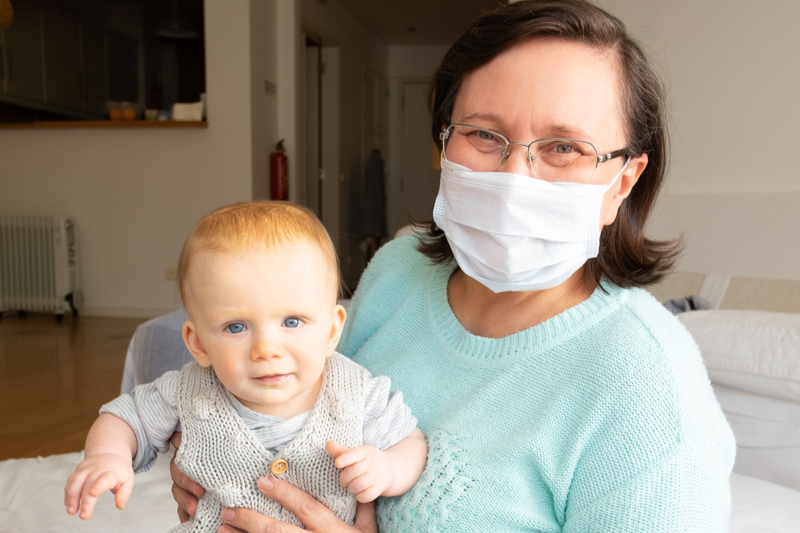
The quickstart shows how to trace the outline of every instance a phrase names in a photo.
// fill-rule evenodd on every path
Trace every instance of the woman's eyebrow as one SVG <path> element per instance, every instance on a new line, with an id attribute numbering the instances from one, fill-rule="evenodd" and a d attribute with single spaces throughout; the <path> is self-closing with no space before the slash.
<path id="1" fill-rule="evenodd" d="M 547 137 L 562 137 L 580 140 L 587 140 L 592 141 L 593 139 L 590 135 L 581 128 L 573 125 L 561 124 L 552 124 L 543 129 Z"/>
<path id="2" fill-rule="evenodd" d="M 473 119 L 477 119 L 502 125 L 504 121 L 497 115 L 489 113 L 475 113 L 462 118 L 461 121 L 468 121 Z"/>
<path id="3" fill-rule="evenodd" d="M 578 126 L 560 123 L 548 124 L 543 127 L 536 127 L 535 130 L 542 132 L 538 139 L 561 137 L 582 140 L 595 141 L 588 133 Z M 502 118 L 497 115 L 490 113 L 482 113 L 478 112 L 464 117 L 459 122 L 467 122 L 473 119 L 477 119 L 491 123 L 495 126 L 502 129 L 505 124 Z"/>

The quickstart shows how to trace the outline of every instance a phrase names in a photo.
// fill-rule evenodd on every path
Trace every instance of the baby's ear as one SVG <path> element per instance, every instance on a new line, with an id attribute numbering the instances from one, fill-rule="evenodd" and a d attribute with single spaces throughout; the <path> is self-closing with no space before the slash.
<path id="1" fill-rule="evenodd" d="M 343 306 L 337 304 L 334 308 L 333 318 L 331 331 L 327 347 L 327 356 L 330 357 L 334 352 L 337 346 L 342 333 L 344 324 L 346 319 L 346 311 Z"/>
<path id="2" fill-rule="evenodd" d="M 187 320 L 182 327 L 182 336 L 186 346 L 199 365 L 203 367 L 211 367 L 211 360 L 201 342 L 194 325 L 191 320 Z"/>

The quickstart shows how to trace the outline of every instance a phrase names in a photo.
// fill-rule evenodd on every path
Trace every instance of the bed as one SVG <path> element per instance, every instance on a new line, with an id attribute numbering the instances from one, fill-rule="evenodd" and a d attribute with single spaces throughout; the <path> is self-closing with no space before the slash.
<path id="1" fill-rule="evenodd" d="M 169 463 L 162 457 L 149 472 L 137 476 L 133 494 L 125 511 L 115 509 L 112 496 L 107 493 L 101 496 L 91 520 L 84 522 L 63 512 L 63 482 L 80 460 L 82 453 L 72 453 L 33 459 L 14 459 L 0 462 L 0 531 L 7 533 L 28 533 L 37 532 L 144 533 L 165 532 L 178 524 L 176 509 L 170 493 Z M 733 501 L 731 533 L 796 533 L 800 528 L 800 492 L 757 478 L 735 473 L 731 477 Z"/>
<path id="2" fill-rule="evenodd" d="M 735 533 L 795 533 L 800 531 L 800 313 L 783 313 L 755 310 L 714 309 L 682 313 L 677 316 L 691 333 L 700 347 L 714 390 L 737 438 L 737 459 L 731 479 L 733 506 L 730 532 Z M 162 457 L 151 471 L 137 476 L 134 492 L 124 513 L 116 509 L 111 494 L 102 495 L 92 520 L 85 522 L 66 514 L 63 505 L 63 483 L 82 457 L 80 452 L 33 459 L 14 459 L 0 462 L 0 532 L 14 533 L 43 532 L 143 532 L 166 531 L 178 524 L 176 508 L 171 497 L 168 456 Z M 180 342 L 180 326 L 186 317 L 181 310 L 140 325 L 130 344 L 122 389 L 128 390 L 137 383 L 150 380 L 168 367 L 175 367 L 190 357 Z M 680 274 L 670 281 L 672 288 L 661 286 L 657 291 L 685 290 L 686 275 Z M 174 360 L 164 361 L 168 352 Z"/>

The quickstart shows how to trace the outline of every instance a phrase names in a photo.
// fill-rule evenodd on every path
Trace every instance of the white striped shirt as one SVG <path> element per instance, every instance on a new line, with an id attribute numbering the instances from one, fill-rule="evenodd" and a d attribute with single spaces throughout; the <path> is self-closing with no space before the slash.
<path id="1" fill-rule="evenodd" d="M 114 414 L 128 423 L 136 436 L 137 450 L 133 463 L 134 471 L 138 473 L 148 470 L 154 463 L 158 453 L 166 453 L 169 448 L 169 440 L 173 433 L 181 430 L 177 407 L 177 388 L 179 371 L 171 371 L 164 374 L 153 382 L 137 386 L 130 394 L 125 394 L 102 406 L 99 412 Z M 365 402 L 363 432 L 363 444 L 384 450 L 396 444 L 409 435 L 416 428 L 417 421 L 404 401 L 401 391 L 392 391 L 390 378 L 383 376 L 371 377 L 365 385 Z M 288 444 L 301 430 L 311 412 L 305 412 L 288 419 L 258 413 L 244 406 L 228 390 L 228 397 L 237 413 L 263 446 L 274 455 Z"/>

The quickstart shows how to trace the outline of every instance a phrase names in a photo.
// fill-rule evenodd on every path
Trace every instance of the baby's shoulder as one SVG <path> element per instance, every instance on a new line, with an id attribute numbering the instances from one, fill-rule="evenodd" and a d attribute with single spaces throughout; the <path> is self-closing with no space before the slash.
<path id="1" fill-rule="evenodd" d="M 354 376 L 366 380 L 374 379 L 371 372 L 367 369 L 346 356 L 336 351 L 334 352 L 328 361 L 329 372 L 334 373 L 338 376 L 346 375 L 347 376 Z"/>

